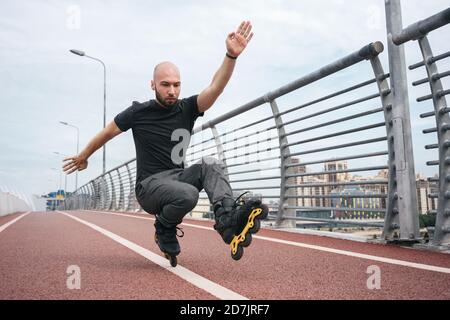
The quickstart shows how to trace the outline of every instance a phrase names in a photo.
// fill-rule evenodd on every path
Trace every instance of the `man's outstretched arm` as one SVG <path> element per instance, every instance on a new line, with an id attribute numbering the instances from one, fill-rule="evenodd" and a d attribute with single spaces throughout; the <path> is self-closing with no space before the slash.
<path id="1" fill-rule="evenodd" d="M 63 165 L 63 169 L 68 175 L 78 170 L 79 171 L 86 169 L 88 165 L 87 159 L 97 150 L 105 144 L 110 140 L 122 132 L 118 127 L 114 121 L 112 121 L 101 131 L 96 135 L 82 151 L 79 155 L 72 157 L 67 158 L 62 161 L 67 162 Z"/>
<path id="2" fill-rule="evenodd" d="M 203 112 L 211 107 L 222 92 L 230 79 L 236 63 L 236 59 L 243 51 L 252 38 L 253 34 L 251 31 L 252 27 L 251 23 L 249 21 L 241 23 L 236 32 L 233 32 L 228 35 L 226 41 L 226 45 L 227 53 L 222 64 L 215 74 L 210 85 L 199 94 L 197 101 L 199 112 Z"/>

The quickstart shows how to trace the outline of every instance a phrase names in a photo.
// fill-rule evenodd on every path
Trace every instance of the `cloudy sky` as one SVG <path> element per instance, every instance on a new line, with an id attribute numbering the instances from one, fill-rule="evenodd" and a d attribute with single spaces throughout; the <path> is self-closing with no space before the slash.
<path id="1" fill-rule="evenodd" d="M 315 70 L 376 40 L 386 43 L 384 0 L 319 0 L 315 1 L 271 0 L 181 1 L 177 0 L 157 1 L 55 1 L 1 0 L 0 5 L 0 106 L 1 110 L 0 143 L 0 185 L 30 193 L 41 194 L 54 190 L 59 183 L 61 158 L 53 152 L 70 155 L 76 153 L 76 130 L 58 123 L 63 120 L 80 128 L 80 149 L 102 128 L 103 114 L 103 78 L 102 67 L 98 62 L 69 53 L 69 49 L 79 49 L 94 57 L 102 59 L 107 66 L 107 123 L 134 100 L 144 101 L 154 97 L 149 85 L 154 64 L 169 59 L 180 67 L 182 78 L 182 96 L 189 96 L 197 93 L 207 86 L 223 58 L 225 50 L 225 37 L 243 20 L 252 20 L 255 36 L 245 53 L 239 59 L 233 77 L 225 91 L 216 104 L 197 124 L 210 120 L 272 90 Z M 404 26 L 448 8 L 448 0 L 402 0 Z M 107 170 L 136 156 L 130 131 L 119 136 L 107 145 Z M 79 174 L 79 186 L 100 174 L 102 169 L 102 154 L 99 150 L 89 160 L 89 168 Z M 418 132 L 424 128 L 433 126 L 432 122 L 419 122 L 415 97 L 428 92 L 410 88 L 410 94 L 413 129 Z M 441 38 L 444 33 L 448 39 L 450 27 L 447 26 L 431 37 L 436 53 L 450 50 Z M 406 44 L 407 64 L 420 61 L 417 43 Z M 416 171 L 431 174 L 421 161 L 430 159 L 420 158 L 416 163 Z M 425 138 L 416 137 L 419 145 L 414 152 L 421 158 Z M 67 177 L 69 191 L 73 190 L 75 181 L 73 175 Z M 386 51 L 380 58 L 387 71 Z"/>

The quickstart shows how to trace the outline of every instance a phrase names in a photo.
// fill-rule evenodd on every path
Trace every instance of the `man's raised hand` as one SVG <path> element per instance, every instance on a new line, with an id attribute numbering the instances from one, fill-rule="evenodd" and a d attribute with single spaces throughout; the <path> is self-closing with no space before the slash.
<path id="1" fill-rule="evenodd" d="M 79 156 L 73 156 L 75 157 L 70 157 L 63 160 L 65 163 L 63 166 L 63 171 L 67 173 L 68 174 L 70 174 L 76 171 L 81 171 L 87 168 L 88 164 L 87 160 Z"/>
<path id="2" fill-rule="evenodd" d="M 238 57 L 242 52 L 250 41 L 253 36 L 253 32 L 251 32 L 252 26 L 250 21 L 243 21 L 235 32 L 230 33 L 227 37 L 226 42 L 226 46 L 228 54 L 234 57 Z"/>

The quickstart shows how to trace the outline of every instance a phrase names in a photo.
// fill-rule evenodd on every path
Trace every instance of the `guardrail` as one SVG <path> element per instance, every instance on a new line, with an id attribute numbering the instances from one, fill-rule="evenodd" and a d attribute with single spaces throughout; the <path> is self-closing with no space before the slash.
<path id="1" fill-rule="evenodd" d="M 385 128 L 390 106 L 373 106 L 373 100 L 389 93 L 389 89 L 376 88 L 387 80 L 389 75 L 384 73 L 376 56 L 384 50 L 381 42 L 375 42 L 306 76 L 268 93 L 193 130 L 193 141 L 198 136 L 203 140 L 190 146 L 187 153 L 187 165 L 191 164 L 206 156 L 215 156 L 221 160 L 234 191 L 250 190 L 264 192 L 263 199 L 281 199 L 275 211 L 278 226 L 284 222 L 297 220 L 296 209 L 312 211 L 328 209 L 335 215 L 352 218 L 359 213 L 369 218 L 383 218 L 387 205 L 388 175 L 378 180 L 345 181 L 342 177 L 350 177 L 350 173 L 389 170 L 389 165 L 385 161 L 372 166 L 349 168 L 345 161 L 384 158 L 389 155 L 388 147 L 372 152 L 360 152 L 364 146 L 388 141 L 385 132 L 379 132 L 376 138 L 353 139 L 351 143 L 335 144 L 320 148 L 314 147 L 318 143 L 338 137 L 352 135 L 356 138 L 363 133 L 379 128 Z M 107 210 L 140 210 L 134 195 L 134 186 L 137 162 L 133 159 L 126 163 L 110 170 L 78 189 L 74 196 L 66 200 L 66 209 L 89 208 Z M 375 77 L 310 101 L 301 105 L 280 110 L 277 99 L 319 80 L 366 60 L 373 61 L 376 72 Z M 229 128 L 228 121 L 242 121 L 242 116 L 251 120 L 265 114 L 269 115 L 219 134 L 219 124 Z M 344 96 L 349 96 L 357 90 L 363 91 L 372 90 L 371 94 L 344 102 L 334 103 Z M 298 116 L 308 108 L 316 110 L 320 103 L 331 103 L 332 107 L 322 107 L 320 111 Z M 306 166 L 323 164 L 325 169 L 306 173 Z M 324 130 L 350 126 L 353 120 L 353 127 L 323 135 Z M 244 183 L 253 183 L 265 181 L 269 185 L 243 186 Z M 381 225 L 374 222 L 354 222 L 355 225 Z M 322 192 L 312 195 L 311 188 L 320 188 Z M 321 219 L 321 221 L 340 223 L 337 219 Z M 332 154 L 320 159 L 313 157 L 325 153 Z M 309 161 L 300 161 L 298 156 L 311 157 Z M 254 162 L 245 158 L 252 156 L 258 157 Z M 345 150 L 340 157 L 333 156 L 341 150 Z M 309 133 L 313 133 L 309 139 L 302 139 Z M 335 165 L 341 162 L 345 165 L 339 168 Z M 258 139 L 258 135 L 266 135 L 264 139 Z M 204 213 L 210 212 L 207 204 Z M 276 160 L 276 165 L 266 162 Z M 319 123 L 310 126 L 315 120 Z M 270 176 L 272 170 L 278 171 Z M 200 200 L 207 199 L 204 194 Z M 313 146 L 306 150 L 302 147 Z M 352 148 L 357 151 L 350 154 Z M 359 200 L 353 203 L 349 199 Z M 317 176 L 325 177 L 320 180 Z"/>
<path id="2" fill-rule="evenodd" d="M 318 98 L 298 106 L 281 111 L 276 99 L 293 92 L 314 82 L 336 73 L 367 59 L 376 59 L 377 55 L 383 51 L 383 45 L 379 42 L 375 42 L 310 74 L 256 99 L 195 129 L 194 134 L 211 129 L 212 137 L 192 146 L 193 148 L 214 141 L 214 145 L 203 149 L 203 153 L 214 147 L 217 152 L 202 154 L 189 158 L 191 164 L 205 155 L 216 155 L 223 163 L 234 191 L 252 190 L 269 191 L 277 191 L 277 194 L 266 194 L 261 197 L 268 199 L 280 199 L 276 217 L 278 226 L 284 220 L 296 218 L 296 209 L 311 210 L 325 210 L 324 206 L 303 205 L 312 201 L 304 201 L 299 205 L 299 199 L 318 199 L 323 204 L 327 205 L 326 209 L 343 212 L 385 212 L 386 207 L 371 208 L 342 206 L 338 209 L 331 207 L 331 199 L 355 198 L 355 195 L 330 195 L 331 187 L 346 186 L 346 181 L 325 181 L 318 186 L 324 190 L 323 195 L 297 194 L 296 190 L 311 188 L 312 177 L 320 175 L 340 175 L 351 172 L 389 169 L 387 165 L 381 165 L 357 168 L 311 172 L 300 172 L 308 165 L 330 163 L 388 155 L 388 151 L 384 150 L 371 153 L 348 155 L 339 158 L 333 157 L 310 161 L 299 161 L 298 156 L 314 156 L 330 150 L 335 154 L 336 150 L 360 146 L 387 140 L 384 134 L 374 139 L 353 140 L 352 142 L 319 148 L 314 147 L 318 142 L 327 141 L 331 138 L 358 133 L 385 126 L 385 120 L 376 122 L 366 121 L 367 125 L 359 126 L 325 135 L 320 134 L 324 129 L 345 123 L 356 119 L 360 121 L 383 111 L 381 106 L 367 108 L 358 112 L 351 113 L 351 108 L 366 101 L 370 101 L 381 96 L 378 91 L 360 98 L 323 108 L 319 111 L 299 116 L 298 111 L 305 112 L 306 108 L 316 108 L 319 103 L 336 101 L 339 97 L 377 82 L 377 79 L 371 79 Z M 256 114 L 270 113 L 270 115 L 247 123 L 241 127 L 218 134 L 217 125 L 229 121 L 250 111 L 253 113 L 246 118 L 252 119 Z M 237 168 L 252 165 L 252 161 L 242 161 L 243 157 L 257 155 L 256 163 L 260 165 L 251 169 L 231 171 Z M 250 187 L 241 184 L 256 181 L 263 181 L 267 184 Z M 309 125 L 316 119 L 324 119 L 322 115 L 335 120 Z M 248 140 L 261 134 L 268 135 L 266 141 L 257 139 L 252 142 Z M 279 169 L 279 173 L 272 175 L 260 175 L 269 170 Z M 374 194 L 370 198 L 387 198 L 386 194 Z M 276 151 L 276 155 L 263 156 L 263 152 Z M 250 173 L 259 173 L 259 177 L 244 177 Z M 267 165 L 267 161 L 278 161 L 276 166 Z M 300 139 L 307 134 L 312 132 L 310 139 Z M 267 147 L 267 140 L 276 143 L 271 147 Z M 334 219 L 321 219 L 321 221 L 338 221 Z M 270 107 L 270 111 L 260 110 L 265 107 Z M 376 183 L 387 184 L 387 179 Z M 312 146 L 305 150 L 302 146 Z M 250 147 L 255 147 L 253 151 L 249 151 Z M 290 116 L 290 121 L 283 120 Z M 233 143 L 232 147 L 224 146 Z M 241 133 L 245 130 L 251 133 Z M 243 144 L 242 140 L 249 141 Z M 365 181 L 358 184 L 364 185 Z"/>
<path id="3" fill-rule="evenodd" d="M 415 84 L 430 83 L 435 110 L 422 116 L 436 116 L 438 126 L 428 131 L 438 133 L 438 144 L 430 145 L 426 149 L 439 149 L 439 160 L 429 163 L 440 166 L 439 191 L 439 201 L 437 226 L 441 227 L 435 235 L 434 244 L 449 245 L 448 229 L 450 192 L 448 186 L 450 182 L 450 162 L 448 129 L 450 125 L 445 99 L 447 92 L 439 86 L 439 80 L 450 72 L 438 73 L 434 62 L 441 56 L 433 57 L 427 43 L 425 33 L 448 22 L 448 10 L 402 30 L 398 1 L 385 1 L 388 18 L 390 73 L 384 72 L 378 56 L 383 50 L 382 42 L 374 42 L 336 61 L 247 103 L 194 129 L 191 144 L 186 155 L 186 164 L 190 165 L 206 156 L 213 156 L 220 160 L 235 192 L 250 190 L 270 204 L 271 216 L 278 226 L 294 226 L 298 220 L 372 226 L 383 226 L 383 238 L 389 240 L 420 241 L 412 143 L 406 85 L 403 76 L 402 63 L 405 59 L 398 44 L 418 36 L 429 77 Z M 74 195 L 65 202 L 66 209 L 86 208 L 91 209 L 136 211 L 141 209 L 135 199 L 134 190 L 136 171 L 136 160 L 132 160 L 112 169 L 78 189 Z M 329 78 L 340 79 L 342 89 L 318 95 L 316 83 L 321 82 L 321 92 Z M 211 216 L 210 206 L 206 195 L 202 193 L 195 212 Z M 348 79 L 359 78 L 364 69 L 365 79 L 355 82 Z M 355 218 L 364 218 L 369 221 L 354 221 Z M 352 73 L 358 65 L 358 76 Z"/>
<path id="4" fill-rule="evenodd" d="M 28 211 L 32 209 L 25 199 L 24 200 L 21 196 L 8 192 L 4 192 L 0 191 L 0 216 L 7 215 L 12 213 L 24 211 Z"/>
<path id="5" fill-rule="evenodd" d="M 438 166 L 439 177 L 428 177 L 428 181 L 438 183 L 438 192 L 427 192 L 428 199 L 438 199 L 436 210 L 429 210 L 427 214 L 436 214 L 436 219 L 434 235 L 432 242 L 435 246 L 450 245 L 450 131 L 450 119 L 449 115 L 450 109 L 447 104 L 445 96 L 449 94 L 450 90 L 445 90 L 441 79 L 450 75 L 450 70 L 439 72 L 437 62 L 450 57 L 450 51 L 444 52 L 437 55 L 433 54 L 428 36 L 429 33 L 449 23 L 450 23 L 450 7 L 426 19 L 417 22 L 411 25 L 392 37 L 393 42 L 398 45 L 411 41 L 416 41 L 420 48 L 423 59 L 422 61 L 409 66 L 409 70 L 413 70 L 425 66 L 427 77 L 414 81 L 411 85 L 416 86 L 426 84 L 430 85 L 431 94 L 419 97 L 415 100 L 418 102 L 426 102 L 432 100 L 434 109 L 420 114 L 420 118 L 427 118 L 434 117 L 437 126 L 423 130 L 423 134 L 430 135 L 436 134 L 437 143 L 431 143 L 425 146 L 425 150 L 436 150 L 438 160 L 432 159 L 425 164 L 428 166 Z"/>

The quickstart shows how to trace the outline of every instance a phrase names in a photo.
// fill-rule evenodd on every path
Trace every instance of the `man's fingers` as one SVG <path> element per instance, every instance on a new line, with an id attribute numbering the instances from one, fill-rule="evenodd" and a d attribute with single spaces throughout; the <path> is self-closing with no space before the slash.
<path id="1" fill-rule="evenodd" d="M 63 161 L 65 162 L 63 166 L 63 170 L 66 174 L 70 174 L 78 170 L 79 171 L 83 170 L 85 169 L 87 165 L 85 164 L 88 162 L 81 160 L 76 156 L 72 157 L 69 157 L 64 159 Z"/>
<path id="2" fill-rule="evenodd" d="M 238 34 L 242 34 L 242 31 L 244 27 L 245 23 L 245 21 L 242 21 L 238 28 L 236 32 Z"/>
<path id="3" fill-rule="evenodd" d="M 252 27 L 252 26 L 250 22 L 248 22 L 246 26 L 246 28 L 243 35 L 246 39 L 247 38 L 251 31 Z"/>
<path id="4" fill-rule="evenodd" d="M 73 160 L 72 162 L 66 163 L 63 167 L 64 170 L 71 168 L 74 164 Z"/>
<path id="5" fill-rule="evenodd" d="M 249 37 L 247 39 L 247 45 L 249 43 L 252 38 L 254 33 L 252 33 L 254 32 L 250 33 Z"/>
<path id="6" fill-rule="evenodd" d="M 74 167 L 78 167 L 78 165 L 75 160 L 72 160 L 72 161 L 68 163 L 63 166 L 63 170 L 66 171 L 72 169 Z"/>
<path id="7" fill-rule="evenodd" d="M 63 161 L 64 162 L 71 160 L 74 160 L 74 157 L 67 157 L 69 158 L 64 158 Z"/>
<path id="8" fill-rule="evenodd" d="M 71 165 L 66 167 L 65 168 L 64 166 L 63 171 L 65 171 L 65 172 L 70 170 L 74 168 L 75 167 L 77 167 L 75 165 Z"/>
<path id="9" fill-rule="evenodd" d="M 76 171 L 78 169 L 76 167 L 67 172 L 67 174 L 70 174 Z"/>
<path id="10" fill-rule="evenodd" d="M 79 171 L 83 170 L 80 166 L 74 163 L 74 164 L 71 165 L 71 166 L 64 170 L 65 171 L 67 171 L 67 174 L 70 174 L 78 170 Z"/>

